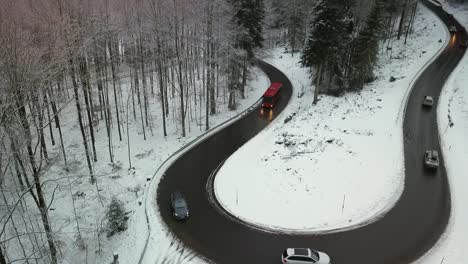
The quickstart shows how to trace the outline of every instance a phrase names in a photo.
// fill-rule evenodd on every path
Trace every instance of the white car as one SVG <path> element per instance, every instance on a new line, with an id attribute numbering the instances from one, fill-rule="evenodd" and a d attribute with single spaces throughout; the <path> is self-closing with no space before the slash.
<path id="1" fill-rule="evenodd" d="M 307 248 L 287 248 L 283 253 L 281 257 L 282 263 L 287 264 L 330 264 L 330 257 L 325 253 Z"/>
<path id="2" fill-rule="evenodd" d="M 425 166 L 432 169 L 436 169 L 439 165 L 439 156 L 437 151 L 435 150 L 427 150 L 425 153 L 424 158 L 424 162 Z"/>
<path id="3" fill-rule="evenodd" d="M 426 106 L 431 107 L 433 105 L 434 101 L 433 97 L 429 96 L 425 96 L 423 102 L 423 106 Z"/>

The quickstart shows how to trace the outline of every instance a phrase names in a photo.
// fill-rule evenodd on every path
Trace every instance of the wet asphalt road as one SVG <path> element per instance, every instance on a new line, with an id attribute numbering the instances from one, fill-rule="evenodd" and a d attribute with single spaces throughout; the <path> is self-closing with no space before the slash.
<path id="1" fill-rule="evenodd" d="M 423 165 L 423 154 L 426 149 L 435 149 L 440 150 L 436 117 L 436 104 L 430 109 L 422 108 L 422 100 L 425 95 L 433 95 L 437 104 L 440 92 L 446 79 L 458 63 L 466 50 L 459 47 L 460 38 L 468 38 L 460 25 L 450 19 L 442 10 L 428 6 L 436 12 L 447 25 L 456 25 L 460 31 L 453 36 L 448 47 L 442 53 L 422 74 L 415 85 L 409 99 L 404 122 L 404 148 L 406 175 L 405 180 L 405 188 L 400 199 L 392 209 L 382 218 L 365 226 L 352 230 L 334 233 L 311 235 L 297 235 L 275 234 L 250 228 L 218 211 L 209 200 L 206 186 L 209 176 L 223 160 L 263 129 L 287 104 L 291 95 L 291 84 L 283 74 L 271 66 L 264 63 L 259 64 L 272 81 L 278 81 L 284 84 L 280 102 L 274 110 L 271 116 L 259 108 L 204 141 L 178 159 L 168 170 L 158 186 L 157 201 L 163 219 L 173 233 L 187 245 L 206 258 L 218 263 L 235 264 L 280 264 L 280 253 L 287 247 L 311 247 L 328 253 L 334 264 L 356 263 L 365 264 L 384 264 L 409 263 L 424 254 L 438 239 L 446 227 L 450 214 L 450 194 L 443 159 L 437 171 L 427 171 Z M 191 209 L 190 220 L 183 222 L 175 221 L 171 214 L 169 201 L 170 193 L 175 190 L 180 190 L 185 194 Z M 382 152 L 375 155 L 386 155 Z"/>

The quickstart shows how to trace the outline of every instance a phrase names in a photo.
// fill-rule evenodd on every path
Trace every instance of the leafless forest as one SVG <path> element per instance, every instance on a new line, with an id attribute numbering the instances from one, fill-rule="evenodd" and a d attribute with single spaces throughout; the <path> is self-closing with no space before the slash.
<path id="1" fill-rule="evenodd" d="M 242 98 L 247 76 L 247 58 L 233 44 L 234 28 L 229 25 L 232 11 L 225 1 L 145 0 L 102 0 L 97 1 L 65 0 L 5 1 L 0 4 L 0 101 L 1 105 L 0 130 L 1 144 L 0 184 L 2 188 L 2 203 L 0 263 L 47 261 L 55 264 L 60 253 L 51 226 L 48 211 L 54 199 L 54 193 L 44 193 L 42 186 L 46 184 L 44 176 L 57 159 L 48 151 L 53 145 L 61 148 L 60 160 L 67 170 L 67 156 L 63 142 L 61 110 L 70 105 L 75 107 L 90 181 L 95 182 L 93 164 L 100 161 L 113 162 L 113 140 L 125 141 L 126 137 L 141 136 L 128 134 L 128 118 L 135 120 L 140 124 L 143 140 L 147 139 L 155 129 L 162 129 L 167 136 L 167 122 L 177 122 L 178 132 L 184 137 L 187 132 L 187 118 L 196 119 L 203 129 L 210 129 L 209 116 L 222 109 L 235 108 L 237 97 Z M 98 123 L 105 125 L 108 140 L 108 156 L 97 156 L 95 143 L 96 139 L 94 128 Z M 150 110 L 152 100 L 159 100 L 161 123 L 155 124 Z M 29 207 L 24 201 L 23 196 L 31 196 L 36 209 Z M 123 90 L 122 80 L 130 80 L 131 89 Z M 40 212 L 40 219 L 29 213 L 31 210 Z M 22 250 L 8 251 L 11 244 Z M 227 104 L 217 105 L 221 97 Z"/>

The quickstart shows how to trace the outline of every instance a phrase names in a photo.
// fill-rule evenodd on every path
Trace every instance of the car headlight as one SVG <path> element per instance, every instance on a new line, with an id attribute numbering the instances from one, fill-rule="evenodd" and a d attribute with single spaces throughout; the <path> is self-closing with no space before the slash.
<path id="1" fill-rule="evenodd" d="M 174 216 L 178 217 L 179 215 L 176 213 L 174 213 Z"/>

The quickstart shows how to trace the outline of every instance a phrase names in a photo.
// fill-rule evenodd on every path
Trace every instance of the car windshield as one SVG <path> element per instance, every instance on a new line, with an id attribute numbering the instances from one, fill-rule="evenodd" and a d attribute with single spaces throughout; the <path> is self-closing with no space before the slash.
<path id="1" fill-rule="evenodd" d="M 272 97 L 263 97 L 263 102 L 266 103 L 272 103 Z"/>
<path id="2" fill-rule="evenodd" d="M 317 251 L 313 250 L 312 251 L 311 258 L 315 261 L 319 261 L 319 255 Z"/>
<path id="3" fill-rule="evenodd" d="M 179 199 L 174 202 L 176 203 L 174 203 L 176 208 L 182 208 L 186 207 L 186 204 L 184 200 L 180 199 Z"/>

